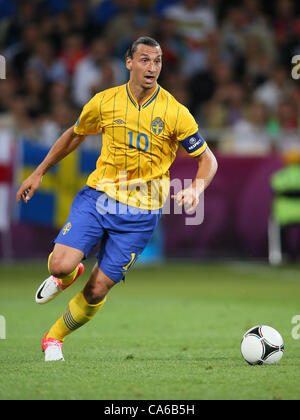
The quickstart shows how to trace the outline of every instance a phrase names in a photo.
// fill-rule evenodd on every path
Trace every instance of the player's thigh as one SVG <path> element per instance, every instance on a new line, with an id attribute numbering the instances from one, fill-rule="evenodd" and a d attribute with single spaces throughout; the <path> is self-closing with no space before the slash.
<path id="1" fill-rule="evenodd" d="M 54 247 L 52 255 L 49 264 L 50 272 L 58 277 L 71 273 L 77 266 L 81 262 L 84 257 L 84 252 L 78 249 L 62 244 L 56 243 Z"/>
<path id="2" fill-rule="evenodd" d="M 109 233 L 104 245 L 103 242 L 97 255 L 98 261 L 98 265 L 103 272 L 111 279 L 116 282 L 120 282 L 124 278 L 126 273 L 133 267 L 136 261 L 145 248 L 153 233 L 153 231 L 139 232 L 115 232 L 113 231 Z"/>
<path id="3" fill-rule="evenodd" d="M 89 280 L 84 289 L 84 294 L 86 299 L 89 304 L 96 304 L 103 300 L 104 298 L 110 290 L 116 283 L 105 274 L 99 267 L 97 263 L 96 263 L 93 269 Z"/>
<path id="4" fill-rule="evenodd" d="M 85 187 L 77 194 L 72 204 L 69 216 L 67 221 L 54 241 L 55 245 L 55 249 L 53 261 L 60 265 L 63 264 L 72 267 L 83 258 L 88 256 L 92 250 L 102 238 L 104 231 L 102 225 L 101 215 L 97 211 L 97 196 L 96 191 L 88 187 Z"/>

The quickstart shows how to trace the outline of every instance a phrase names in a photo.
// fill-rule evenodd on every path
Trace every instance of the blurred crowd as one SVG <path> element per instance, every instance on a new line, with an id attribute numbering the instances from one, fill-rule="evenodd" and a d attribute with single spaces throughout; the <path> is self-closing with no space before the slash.
<path id="1" fill-rule="evenodd" d="M 159 83 L 190 109 L 199 124 L 201 133 L 219 153 L 261 155 L 292 150 L 300 151 L 300 81 L 292 78 L 292 57 L 300 54 L 300 27 L 299 2 L 291 0 L 225 0 L 0 0 L 0 53 L 6 57 L 6 80 L 0 80 L 0 130 L 11 130 L 16 138 L 25 138 L 51 146 L 63 131 L 75 123 L 80 113 L 82 106 L 98 91 L 124 83 L 128 80 L 128 73 L 125 67 L 125 52 L 133 40 L 142 35 L 152 36 L 160 43 L 163 51 L 163 68 Z M 99 140 L 91 136 L 82 145 L 99 148 Z"/>

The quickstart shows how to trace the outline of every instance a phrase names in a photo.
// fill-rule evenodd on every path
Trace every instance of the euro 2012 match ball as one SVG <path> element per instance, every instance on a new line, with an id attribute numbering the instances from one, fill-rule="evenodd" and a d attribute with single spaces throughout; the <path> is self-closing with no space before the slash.
<path id="1" fill-rule="evenodd" d="M 271 365 L 279 362 L 283 356 L 284 350 L 284 342 L 282 337 L 279 332 L 270 326 L 262 325 L 258 325 L 248 330 L 243 336 L 241 342 L 241 352 L 244 359 L 249 365 Z"/>

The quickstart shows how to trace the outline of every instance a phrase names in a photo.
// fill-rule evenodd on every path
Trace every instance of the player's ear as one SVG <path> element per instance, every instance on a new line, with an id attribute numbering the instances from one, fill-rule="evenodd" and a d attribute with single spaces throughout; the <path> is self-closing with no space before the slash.
<path id="1" fill-rule="evenodd" d="M 132 59 L 130 57 L 126 57 L 126 67 L 130 72 L 132 68 Z"/>

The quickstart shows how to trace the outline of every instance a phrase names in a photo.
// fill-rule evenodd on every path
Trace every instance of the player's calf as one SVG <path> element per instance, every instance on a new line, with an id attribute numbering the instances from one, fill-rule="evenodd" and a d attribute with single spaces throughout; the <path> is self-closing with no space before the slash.
<path id="1" fill-rule="evenodd" d="M 88 303 L 92 305 L 98 304 L 100 302 L 104 299 L 110 290 L 116 283 L 107 276 L 103 272 L 96 263 L 93 270 L 90 278 L 84 289 L 84 295 Z"/>

